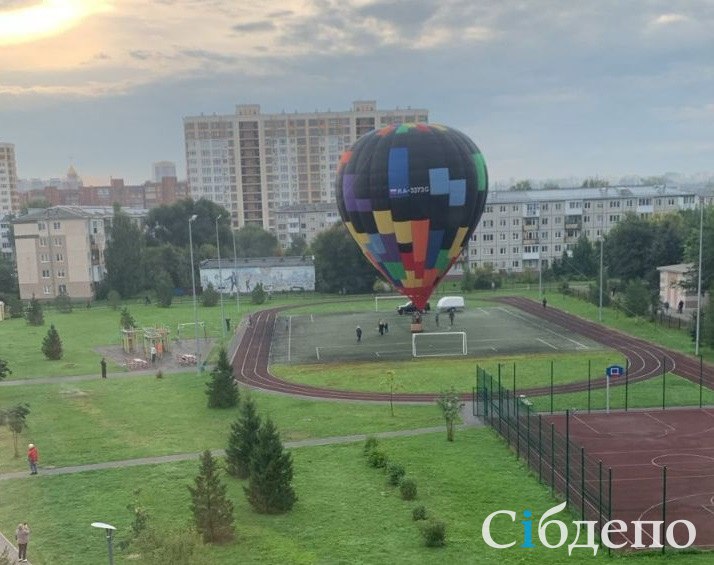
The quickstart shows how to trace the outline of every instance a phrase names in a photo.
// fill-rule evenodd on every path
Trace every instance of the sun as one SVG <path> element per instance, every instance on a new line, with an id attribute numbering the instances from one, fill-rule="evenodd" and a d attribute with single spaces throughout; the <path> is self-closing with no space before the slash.
<path id="1" fill-rule="evenodd" d="M 61 33 L 75 26 L 90 14 L 104 10 L 108 4 L 102 0 L 39 0 L 30 6 L 6 11 L 0 11 L 0 45 L 9 45 L 30 42 Z"/>

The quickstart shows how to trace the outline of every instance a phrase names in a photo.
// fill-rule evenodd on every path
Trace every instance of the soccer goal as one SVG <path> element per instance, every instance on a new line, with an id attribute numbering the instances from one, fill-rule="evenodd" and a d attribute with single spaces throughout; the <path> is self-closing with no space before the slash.
<path id="1" fill-rule="evenodd" d="M 375 296 L 375 311 L 378 312 L 380 311 L 380 301 L 392 301 L 396 300 L 405 301 L 409 300 L 402 295 L 386 295 L 384 296 Z M 389 307 L 394 308 L 393 304 L 389 304 Z M 384 307 L 384 304 L 381 305 Z"/>
<path id="2" fill-rule="evenodd" d="M 207 335 L 205 324 L 203 321 L 200 322 L 179 323 L 177 327 L 177 339 L 187 338 L 191 338 L 195 336 L 195 329 L 197 326 L 199 335 L 202 335 L 205 339 Z"/>
<path id="3" fill-rule="evenodd" d="M 413 357 L 427 357 L 467 355 L 467 337 L 466 332 L 427 332 L 425 333 L 416 333 L 412 334 L 412 353 Z"/>

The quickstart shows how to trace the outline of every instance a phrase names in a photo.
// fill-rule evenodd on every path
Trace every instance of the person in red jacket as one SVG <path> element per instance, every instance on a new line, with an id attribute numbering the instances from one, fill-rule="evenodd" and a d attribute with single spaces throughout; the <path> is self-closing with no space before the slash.
<path id="1" fill-rule="evenodd" d="M 36 446 L 31 443 L 28 447 L 27 457 L 31 472 L 30 475 L 36 475 L 37 473 L 38 451 Z"/>

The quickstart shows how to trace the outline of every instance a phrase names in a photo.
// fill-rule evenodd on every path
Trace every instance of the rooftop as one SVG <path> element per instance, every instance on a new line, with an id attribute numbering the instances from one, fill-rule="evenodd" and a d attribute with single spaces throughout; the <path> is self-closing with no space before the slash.
<path id="1" fill-rule="evenodd" d="M 234 269 L 264 267 L 284 267 L 311 266 L 314 264 L 312 256 L 291 256 L 287 257 L 270 257 L 248 258 L 238 258 L 234 266 L 233 258 L 221 259 L 220 265 L 222 269 Z M 219 263 L 217 259 L 208 259 L 200 262 L 200 268 L 205 269 L 219 269 Z"/>
<path id="2" fill-rule="evenodd" d="M 685 191 L 664 186 L 613 186 L 615 187 L 592 188 L 569 188 L 521 191 L 490 191 L 488 195 L 487 204 L 560 201 L 565 200 L 599 200 L 625 198 L 658 197 L 664 197 L 668 196 L 675 197 L 690 196 L 695 194 L 691 191 Z"/>
<path id="3" fill-rule="evenodd" d="M 79 219 L 102 218 L 113 217 L 114 213 L 113 207 L 109 206 L 56 206 L 44 209 L 30 209 L 27 214 L 20 216 L 13 221 L 14 224 L 32 223 L 43 220 L 67 219 Z M 132 218 L 140 218 L 148 215 L 148 210 L 122 207 L 122 211 Z"/>

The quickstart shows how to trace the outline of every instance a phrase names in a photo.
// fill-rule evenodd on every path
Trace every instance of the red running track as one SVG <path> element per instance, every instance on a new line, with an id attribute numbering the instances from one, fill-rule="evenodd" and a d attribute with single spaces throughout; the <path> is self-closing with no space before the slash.
<path id="1" fill-rule="evenodd" d="M 524 298 L 510 297 L 499 301 L 547 320 L 568 330 L 577 333 L 622 352 L 630 362 L 629 378 L 631 382 L 652 378 L 662 373 L 662 362 L 666 369 L 698 383 L 699 377 L 699 362 L 695 359 L 574 316 L 553 308 L 544 308 L 538 303 Z M 252 325 L 248 326 L 232 359 L 234 375 L 237 381 L 249 386 L 263 390 L 314 398 L 363 401 L 389 401 L 389 394 L 383 393 L 328 389 L 286 381 L 271 374 L 269 368 L 269 357 L 274 327 L 278 312 L 289 307 L 263 310 L 252 315 Z M 394 400 L 404 402 L 434 402 L 438 393 L 400 393 L 394 395 Z M 587 390 L 587 381 L 554 386 L 555 393 Z M 707 387 L 714 388 L 714 368 L 705 364 L 703 381 Z M 531 395 L 541 395 L 550 393 L 549 386 L 517 391 Z M 463 399 L 469 400 L 472 395 L 466 394 Z M 599 383 L 593 382 L 593 387 L 597 387 Z"/>

